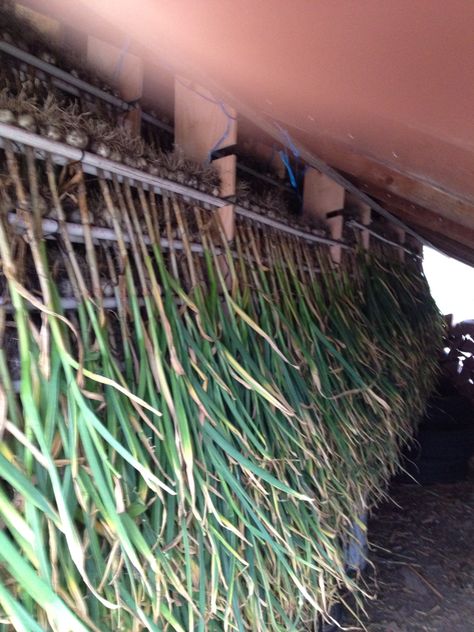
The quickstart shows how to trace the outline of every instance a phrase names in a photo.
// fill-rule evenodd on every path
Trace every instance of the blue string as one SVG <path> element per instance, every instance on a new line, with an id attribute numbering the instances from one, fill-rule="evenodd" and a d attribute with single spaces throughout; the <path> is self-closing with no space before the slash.
<path id="1" fill-rule="evenodd" d="M 292 187 L 296 190 L 298 189 L 297 181 L 291 166 L 286 150 L 280 150 L 279 155 L 287 171 Z"/>
<path id="2" fill-rule="evenodd" d="M 300 171 L 301 159 L 300 153 L 297 147 L 293 141 L 288 131 L 281 126 L 276 121 L 272 121 L 278 129 L 283 137 L 285 147 L 284 151 L 279 152 L 281 158 L 286 168 L 291 184 L 295 190 L 298 197 L 301 202 L 301 197 L 298 185 L 298 178 L 292 170 L 286 148 L 287 147 L 291 150 L 296 160 L 296 167 L 297 171 Z M 303 177 L 308 166 L 303 163 L 302 173 Z"/>
<path id="3" fill-rule="evenodd" d="M 213 146 L 208 153 L 207 161 L 211 163 L 213 153 L 218 150 L 228 137 L 231 130 L 231 122 L 237 120 L 237 117 L 232 115 L 228 112 L 224 103 L 222 100 L 217 100 L 204 94 L 192 86 L 191 82 L 187 83 L 176 77 L 177 82 L 189 89 L 205 100 L 216 105 L 218 105 L 226 117 L 226 127 L 222 135 Z"/>
<path id="4" fill-rule="evenodd" d="M 299 159 L 300 157 L 300 153 L 298 149 L 295 144 L 294 144 L 288 131 L 279 125 L 278 122 L 274 121 L 274 124 L 278 129 L 283 136 L 286 141 L 284 144 L 291 150 L 295 158 Z"/>
<path id="5" fill-rule="evenodd" d="M 230 134 L 231 128 L 231 122 L 236 120 L 236 117 L 232 116 L 226 109 L 225 105 L 222 101 L 216 102 L 214 103 L 218 103 L 222 111 L 225 115 L 227 119 L 226 122 L 226 127 L 222 135 L 210 150 L 208 153 L 208 162 L 210 163 L 212 160 L 213 153 L 218 150 Z"/>

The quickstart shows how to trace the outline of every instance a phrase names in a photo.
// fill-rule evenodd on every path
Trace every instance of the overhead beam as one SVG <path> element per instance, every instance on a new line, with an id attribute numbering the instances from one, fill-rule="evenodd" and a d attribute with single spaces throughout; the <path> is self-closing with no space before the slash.
<path id="1" fill-rule="evenodd" d="M 458 260 L 470 266 L 474 267 L 474 253 L 473 249 L 454 241 L 449 238 L 442 236 L 438 233 L 428 229 L 424 228 L 420 229 L 420 233 L 427 239 L 438 249 L 444 252 L 448 256 Z"/>
<path id="2" fill-rule="evenodd" d="M 369 194 L 374 188 L 385 191 L 384 197 L 378 197 L 385 202 L 389 202 L 392 196 L 397 196 L 414 204 L 432 210 L 461 225 L 474 229 L 474 198 L 470 199 L 445 190 L 435 184 L 394 170 L 390 167 L 359 155 L 349 154 L 345 156 L 332 157 L 331 164 L 343 171 L 346 177 L 363 191 Z"/>
<path id="3" fill-rule="evenodd" d="M 388 210 L 394 213 L 397 217 L 413 226 L 427 229 L 439 233 L 441 237 L 445 236 L 452 240 L 465 246 L 470 247 L 474 250 L 474 229 L 466 227 L 445 217 L 438 213 L 411 202 L 404 200 L 398 196 L 390 194 L 376 186 L 370 185 L 369 190 L 370 195 L 384 203 Z"/>

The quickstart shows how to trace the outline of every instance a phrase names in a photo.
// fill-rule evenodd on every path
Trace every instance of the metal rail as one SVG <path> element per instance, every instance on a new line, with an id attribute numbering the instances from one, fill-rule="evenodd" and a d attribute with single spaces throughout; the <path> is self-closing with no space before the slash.
<path id="1" fill-rule="evenodd" d="M 362 231 L 362 230 L 366 231 L 373 236 L 379 240 L 407 253 L 417 258 L 421 258 L 420 255 L 401 244 L 387 238 L 378 233 L 366 225 L 360 223 L 353 219 L 349 219 L 346 223 L 347 226 L 356 228 Z"/>
<path id="2" fill-rule="evenodd" d="M 131 111 L 135 106 L 67 72 L 24 51 L 5 41 L 0 41 L 0 50 L 51 76 L 58 87 L 77 96 L 82 92 L 88 93 L 124 111 Z M 327 175 L 390 221 L 400 227 L 420 241 L 424 245 L 434 248 L 430 242 L 421 236 L 414 230 L 385 209 L 334 169 L 301 146 L 301 154 L 308 164 L 316 168 Z M 286 146 L 287 142 L 282 136 L 280 125 L 273 125 L 261 117 L 257 117 L 252 113 L 247 112 L 247 117 L 254 122 L 262 129 L 281 142 Z M 308 240 L 331 245 L 339 245 L 343 248 L 351 248 L 347 244 L 339 241 L 316 237 L 295 229 L 286 230 L 286 232 Z M 235 209 L 238 214 L 245 216 L 282 230 L 285 225 L 267 218 L 263 219 L 260 215 L 237 205 Z M 172 126 L 165 124 L 149 114 L 142 112 L 141 115 L 143 120 L 173 134 Z M 238 168 L 273 184 L 284 188 L 288 188 L 272 179 L 256 172 L 242 164 L 237 164 Z M 390 241 L 374 231 L 369 231 L 377 238 L 399 248 L 403 248 L 400 244 Z M 205 200 L 209 204 L 219 207 L 225 205 Z M 175 190 L 162 186 L 166 190 Z M 190 195 L 193 199 L 201 199 Z M 243 108 L 244 113 L 249 108 Z M 407 252 L 412 252 L 404 248 Z"/>
<path id="3" fill-rule="evenodd" d="M 229 204 L 227 200 L 202 192 L 185 185 L 169 180 L 151 175 L 143 171 L 115 162 L 92 153 L 75 148 L 63 143 L 57 142 L 32 133 L 20 128 L 0 123 L 0 146 L 4 145 L 2 139 L 8 140 L 14 143 L 31 147 L 35 150 L 37 158 L 42 159 L 49 154 L 55 163 L 62 165 L 72 162 L 80 163 L 85 173 L 110 179 L 114 176 L 121 181 L 128 178 L 131 182 L 141 183 L 144 188 L 160 194 L 164 191 L 172 192 L 189 199 L 197 201 L 210 207 L 220 208 Z M 237 205 L 234 205 L 236 214 L 313 243 L 322 243 L 328 245 L 338 245 L 346 249 L 353 248 L 344 242 L 311 234 Z"/>

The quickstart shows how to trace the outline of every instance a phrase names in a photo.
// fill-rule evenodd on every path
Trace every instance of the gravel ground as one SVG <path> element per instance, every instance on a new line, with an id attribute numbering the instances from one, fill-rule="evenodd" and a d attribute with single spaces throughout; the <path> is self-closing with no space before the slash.
<path id="1" fill-rule="evenodd" d="M 474 475 L 468 482 L 424 487 L 413 485 L 396 485 L 391 491 L 392 502 L 382 505 L 374 514 L 369 524 L 369 538 L 371 542 L 370 560 L 374 568 L 368 572 L 369 589 L 376 598 L 367 602 L 367 617 L 362 617 L 362 622 L 368 632 L 474 632 Z M 365 629 L 352 622 L 351 629 Z"/>

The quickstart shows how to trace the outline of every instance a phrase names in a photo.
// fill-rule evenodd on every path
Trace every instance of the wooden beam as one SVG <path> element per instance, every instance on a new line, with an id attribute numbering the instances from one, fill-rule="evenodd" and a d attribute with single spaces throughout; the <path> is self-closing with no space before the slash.
<path id="1" fill-rule="evenodd" d="M 325 175 L 320 173 L 314 169 L 310 168 L 306 171 L 304 179 L 303 202 L 303 213 L 308 217 L 312 217 L 324 222 L 327 226 L 333 239 L 341 240 L 343 232 L 343 214 L 328 218 L 328 214 L 337 211 L 342 210 L 344 206 L 345 193 L 344 188 Z M 332 258 L 335 263 L 340 263 L 342 255 L 342 250 L 340 246 L 331 246 L 330 249 Z"/>
<path id="2" fill-rule="evenodd" d="M 445 237 L 471 248 L 474 250 L 474 230 L 464 226 L 445 217 L 438 213 L 403 199 L 398 196 L 391 194 L 388 196 L 386 191 L 375 186 L 371 185 L 368 192 L 373 197 L 383 202 L 388 211 L 392 213 L 412 227 L 416 229 L 423 228 L 439 233 L 441 239 Z"/>
<path id="3" fill-rule="evenodd" d="M 220 149 L 237 144 L 237 133 L 236 114 L 233 109 L 216 100 L 211 93 L 200 86 L 196 86 L 185 79 L 177 77 L 175 81 L 175 144 L 184 151 L 187 156 L 199 162 L 204 162 L 209 159 L 210 152 L 214 149 Z"/>
<path id="4" fill-rule="evenodd" d="M 394 229 L 397 236 L 398 241 L 401 245 L 402 246 L 405 244 L 406 240 L 406 232 L 401 228 L 395 225 Z M 404 261 L 405 259 L 405 252 L 403 248 L 398 249 L 400 261 Z"/>
<path id="5" fill-rule="evenodd" d="M 143 62 L 141 58 L 128 52 L 128 47 L 126 39 L 121 49 L 93 36 L 89 36 L 87 42 L 87 62 L 101 77 L 118 91 L 121 98 L 128 102 L 135 102 L 141 98 L 143 90 Z M 141 112 L 139 107 L 123 115 L 124 123 L 134 135 L 140 135 L 141 119 Z"/>
<path id="6" fill-rule="evenodd" d="M 420 229 L 420 235 L 427 239 L 437 248 L 448 256 L 456 259 L 470 266 L 474 267 L 474 252 L 472 249 L 450 239 L 445 237 L 441 237 L 439 233 L 426 229 Z M 413 246 L 410 242 L 409 248 L 413 248 Z"/>
<path id="7" fill-rule="evenodd" d="M 21 3 L 15 3 L 15 12 L 20 18 L 27 19 L 32 24 L 35 29 L 55 43 L 59 43 L 61 38 L 61 25 L 59 21 L 53 17 L 45 15 L 42 13 L 25 6 Z"/>
<path id="8" fill-rule="evenodd" d="M 448 219 L 468 228 L 474 229 L 474 198 L 466 197 L 443 189 L 432 183 L 395 171 L 387 166 L 361 156 L 350 155 L 344 158 L 331 161 L 331 165 L 342 170 L 344 176 L 368 195 L 373 188 L 386 191 L 384 201 L 388 201 L 394 196 L 437 213 Z"/>
<path id="9" fill-rule="evenodd" d="M 211 93 L 200 86 L 196 86 L 178 76 L 175 81 L 175 145 L 183 151 L 186 156 L 203 163 L 210 160 L 213 151 L 235 145 L 237 141 L 237 123 L 235 110 L 215 99 Z M 212 162 L 220 174 L 221 182 L 220 196 L 226 197 L 235 195 L 236 189 L 236 155 L 229 155 Z M 234 206 L 230 204 L 217 210 L 227 239 L 232 240 L 234 235 Z"/>

